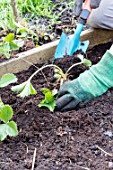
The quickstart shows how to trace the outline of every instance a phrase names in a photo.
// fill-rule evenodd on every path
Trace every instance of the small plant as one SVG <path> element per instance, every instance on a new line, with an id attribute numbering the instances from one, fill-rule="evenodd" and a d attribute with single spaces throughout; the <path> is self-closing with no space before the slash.
<path id="1" fill-rule="evenodd" d="M 37 93 L 33 86 L 31 82 L 32 78 L 39 72 L 43 70 L 45 68 L 50 67 L 57 68 L 62 76 L 63 79 L 66 80 L 66 76 L 65 75 L 59 67 L 53 64 L 49 64 L 51 65 L 46 65 L 40 68 L 30 76 L 28 80 L 18 85 L 14 86 L 10 89 L 12 89 L 12 91 L 20 93 L 18 95 L 18 96 L 23 98 L 29 95 L 36 94 Z"/>
<path id="2" fill-rule="evenodd" d="M 12 136 L 10 137 L 14 136 L 13 137 L 18 135 L 18 132 L 16 123 L 13 121 L 9 121 L 12 119 L 13 115 L 13 110 L 11 106 L 7 104 L 4 104 L 0 98 L 0 123 L 1 121 L 0 128 L 0 141 L 2 141 L 8 136 Z"/>
<path id="3" fill-rule="evenodd" d="M 16 123 L 13 121 L 11 121 L 11 120 L 13 116 L 13 110 L 11 106 L 7 104 L 5 104 L 3 103 L 1 97 L 0 100 L 0 141 L 2 141 L 8 136 L 12 136 L 10 137 L 14 136 L 13 137 L 18 135 L 18 132 Z M 17 79 L 15 75 L 11 74 L 6 74 L 2 76 L 0 80 L 0 88 L 4 87 L 8 85 L 17 81 Z"/>
<path id="4" fill-rule="evenodd" d="M 69 69 L 65 72 L 67 73 L 63 73 L 61 69 L 55 68 L 54 71 L 54 78 L 58 81 L 56 82 L 60 82 L 60 85 L 62 85 L 64 81 L 68 79 L 69 73 L 72 68 L 78 65 L 83 64 L 88 67 L 90 67 L 92 65 L 91 61 L 85 58 L 84 57 L 83 55 L 79 54 L 76 56 L 82 61 L 78 63 L 73 64 L 70 68 L 69 66 Z"/>
<path id="5" fill-rule="evenodd" d="M 11 51 L 19 49 L 19 47 L 22 47 L 24 43 L 22 40 L 14 40 L 14 34 L 13 33 L 9 33 L 3 40 L 3 41 L 0 45 L 0 53 L 4 55 L 7 59 L 10 58 L 10 53 Z"/>
<path id="6" fill-rule="evenodd" d="M 21 27 L 17 28 L 17 36 L 20 37 L 24 38 L 25 37 L 28 35 L 29 31 L 27 28 L 20 26 Z"/>
<path id="7" fill-rule="evenodd" d="M 53 97 L 57 94 L 57 90 L 55 89 L 52 91 L 51 92 L 48 88 L 44 88 L 43 90 L 42 88 L 42 92 L 45 96 L 44 100 L 43 100 L 37 105 L 40 107 L 47 107 L 52 113 L 54 111 L 56 104 L 55 97 Z"/>
<path id="8" fill-rule="evenodd" d="M 57 66 L 58 65 L 51 64 L 43 66 L 34 72 L 28 79 L 28 80 L 18 85 L 11 87 L 12 91 L 19 93 L 18 96 L 23 98 L 29 95 L 37 94 L 37 92 L 33 86 L 31 82 L 32 78 L 39 72 L 48 67 L 52 67 L 54 68 L 54 72 L 55 72 L 54 76 L 57 80 L 58 83 L 59 81 L 61 86 L 65 80 L 66 81 L 68 78 L 70 70 L 74 67 L 81 64 L 84 64 L 88 66 L 91 66 L 91 62 L 89 60 L 85 59 L 84 59 L 82 55 L 79 55 L 79 57 L 81 60 L 81 62 L 73 64 L 66 72 L 65 74 L 62 70 L 62 69 Z M 48 89 L 44 89 L 43 91 L 42 89 L 42 93 L 45 95 L 45 99 L 38 105 L 39 107 L 43 106 L 48 107 L 53 113 L 55 105 L 54 96 L 53 92 L 52 92 Z"/>

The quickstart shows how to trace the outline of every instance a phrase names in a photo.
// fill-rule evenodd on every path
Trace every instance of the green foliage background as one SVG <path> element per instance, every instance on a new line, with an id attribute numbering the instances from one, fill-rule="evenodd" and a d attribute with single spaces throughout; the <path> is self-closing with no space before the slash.
<path id="1" fill-rule="evenodd" d="M 53 14 L 53 11 L 56 6 L 56 4 L 54 4 L 52 0 L 15 0 L 18 9 L 19 15 L 22 18 L 24 18 L 26 13 L 30 14 L 28 19 L 30 19 L 30 17 L 37 17 L 37 18 L 42 16 L 43 17 L 51 18 L 56 19 L 54 18 L 58 17 Z M 0 29 L 7 30 L 9 29 L 14 30 L 16 29 L 14 22 L 14 17 L 11 5 L 10 4 L 10 0 L 0 0 Z M 60 3 L 67 3 L 71 6 L 73 6 L 73 0 L 69 0 L 65 1 L 66 0 L 61 0 Z"/>

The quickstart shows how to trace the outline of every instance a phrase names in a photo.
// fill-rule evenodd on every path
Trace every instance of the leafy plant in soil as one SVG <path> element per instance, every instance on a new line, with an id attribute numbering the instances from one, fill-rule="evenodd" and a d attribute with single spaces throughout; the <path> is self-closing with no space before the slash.
<path id="1" fill-rule="evenodd" d="M 7 104 L 4 104 L 0 98 L 0 121 L 4 123 L 1 123 L 0 126 L 0 141 L 2 141 L 8 136 L 14 137 L 18 135 L 18 132 L 16 123 L 13 121 L 9 121 L 12 119 L 13 115 L 13 110 L 11 106 Z"/>
<path id="2" fill-rule="evenodd" d="M 9 33 L 3 40 L 3 41 L 0 45 L 0 53 L 4 55 L 7 59 L 11 57 L 10 56 L 11 51 L 13 51 L 19 49 L 19 47 L 22 47 L 24 43 L 22 40 L 14 40 L 14 34 L 13 33 Z"/>
<path id="3" fill-rule="evenodd" d="M 55 89 L 51 91 L 49 90 L 51 89 L 45 88 L 41 90 L 43 91 L 42 92 L 45 96 L 44 100 L 43 100 L 37 105 L 40 107 L 47 107 L 52 113 L 54 111 L 56 104 L 55 97 L 54 97 L 57 93 L 57 89 Z"/>
<path id="4" fill-rule="evenodd" d="M 11 120 L 13 116 L 13 110 L 11 106 L 7 104 L 5 104 L 3 103 L 1 97 L 0 100 L 0 141 L 2 141 L 8 136 L 12 136 L 10 137 L 14 136 L 13 137 L 18 135 L 18 132 L 16 123 L 13 121 L 11 121 Z M 0 88 L 4 87 L 10 84 L 11 83 L 13 83 L 17 81 L 17 79 L 15 75 L 11 74 L 5 74 L 5 76 L 4 74 L 0 80 Z"/>
<path id="5" fill-rule="evenodd" d="M 58 68 L 54 69 L 54 78 L 58 80 L 56 81 L 59 82 L 60 80 L 60 85 L 62 85 L 63 81 L 68 79 L 69 75 L 69 73 L 73 67 L 77 66 L 78 65 L 83 64 L 88 67 L 90 67 L 92 65 L 91 61 L 85 58 L 84 57 L 82 54 L 78 54 L 77 57 L 82 61 L 77 63 L 76 63 L 69 67 L 67 71 L 66 70 L 65 75 L 62 71 L 62 69 L 56 69 Z"/>
<path id="6" fill-rule="evenodd" d="M 28 80 L 18 85 L 11 87 L 12 91 L 19 93 L 18 96 L 23 98 L 27 96 L 37 94 L 37 92 L 33 86 L 31 82 L 32 78 L 38 73 L 44 69 L 48 67 L 52 67 L 53 68 L 55 73 L 54 76 L 57 79 L 56 84 L 58 84 L 62 85 L 64 81 L 67 81 L 68 79 L 69 73 L 72 68 L 78 65 L 83 64 L 88 65 L 86 66 L 91 66 L 91 62 L 89 60 L 85 59 L 84 59 L 82 55 L 79 55 L 79 57 L 81 60 L 81 62 L 73 64 L 66 72 L 66 73 L 63 72 L 61 68 L 54 64 L 51 64 L 43 66 L 34 72 L 28 79 Z M 46 90 L 42 90 L 42 92 L 45 96 L 45 99 L 37 106 L 44 106 L 48 108 L 53 112 L 55 107 L 54 94 L 48 89 L 44 89 Z"/>
<path id="7" fill-rule="evenodd" d="M 52 41 L 53 37 L 45 32 L 42 31 L 35 26 L 27 26 L 27 22 L 22 21 L 24 22 L 21 24 L 15 23 L 16 27 L 17 25 L 16 37 L 18 38 L 25 39 L 23 38 L 31 40 L 35 45 L 37 47 L 44 44 L 45 43 Z"/>

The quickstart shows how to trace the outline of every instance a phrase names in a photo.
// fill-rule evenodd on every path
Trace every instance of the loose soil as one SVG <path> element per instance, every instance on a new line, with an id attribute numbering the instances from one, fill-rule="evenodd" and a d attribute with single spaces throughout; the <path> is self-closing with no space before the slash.
<path id="1" fill-rule="evenodd" d="M 87 105 L 81 104 L 78 109 L 62 113 L 58 111 L 51 113 L 48 109 L 44 108 L 40 108 L 36 105 L 42 100 L 43 96 L 40 91 L 42 87 L 49 87 L 52 89 L 54 85 L 52 75 L 53 74 L 51 69 L 47 69 L 43 71 L 43 73 L 47 76 L 47 80 L 43 77 L 42 73 L 39 74 L 34 77 L 32 82 L 34 86 L 38 92 L 38 94 L 34 96 L 26 97 L 25 99 L 17 98 L 15 94 L 10 90 L 11 86 L 4 88 L 0 89 L 0 94 L 4 103 L 9 103 L 13 107 L 14 113 L 14 119 L 17 123 L 19 131 L 19 135 L 17 137 L 13 138 L 8 137 L 7 139 L 0 143 L 0 170 L 26 170 L 31 169 L 32 165 L 32 161 L 35 148 L 36 148 L 36 158 L 35 163 L 34 170 L 108 170 L 113 169 L 113 102 L 113 89 L 109 89 L 106 93 L 90 102 Z M 91 60 L 93 64 L 97 63 L 105 52 L 110 47 L 111 43 L 106 44 L 98 46 L 87 52 L 87 58 Z M 24 71 L 17 74 L 20 83 L 28 79 L 28 78 L 36 69 L 35 67 L 31 66 L 28 71 Z M 65 58 L 61 61 L 57 61 L 62 68 L 67 69 L 74 59 L 70 57 L 71 58 Z M 77 77 L 80 73 L 86 70 L 86 67 L 78 66 L 74 72 L 73 78 Z M 41 65 L 37 65 L 37 67 L 41 67 Z"/>

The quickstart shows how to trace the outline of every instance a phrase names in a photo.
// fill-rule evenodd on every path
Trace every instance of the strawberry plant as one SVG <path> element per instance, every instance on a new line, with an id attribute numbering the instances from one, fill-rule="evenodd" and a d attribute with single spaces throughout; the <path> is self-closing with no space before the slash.
<path id="1" fill-rule="evenodd" d="M 53 64 L 49 64 L 51 65 L 46 65 L 40 68 L 29 77 L 28 80 L 18 85 L 14 86 L 10 89 L 12 89 L 12 91 L 20 93 L 18 95 L 18 96 L 23 98 L 29 95 L 36 94 L 37 93 L 33 86 L 31 82 L 32 78 L 39 72 L 43 70 L 44 68 L 51 67 L 57 68 L 62 75 L 63 79 L 66 80 L 66 77 L 62 70 L 57 66 Z"/>
<path id="2" fill-rule="evenodd" d="M 28 80 L 18 85 L 11 87 L 12 91 L 19 93 L 18 96 L 23 98 L 30 95 L 37 94 L 37 92 L 33 86 L 31 82 L 32 78 L 39 72 L 48 67 L 52 67 L 54 68 L 54 72 L 55 72 L 54 76 L 57 80 L 57 84 L 59 81 L 61 86 L 65 80 L 66 81 L 68 78 L 70 70 L 74 67 L 80 64 L 85 64 L 87 66 L 91 66 L 91 62 L 89 60 L 85 59 L 84 58 L 81 54 L 80 56 L 78 56 L 81 60 L 81 62 L 73 64 L 66 72 L 65 74 L 62 70 L 62 69 L 57 66 L 58 65 L 51 64 L 43 66 L 34 72 L 28 79 Z M 54 98 L 54 94 L 48 89 L 44 89 L 46 90 L 42 90 L 42 92 L 45 96 L 45 99 L 38 105 L 39 107 L 44 106 L 48 108 L 53 112 L 54 111 L 55 103 Z"/>
<path id="3" fill-rule="evenodd" d="M 85 59 L 84 59 L 82 55 L 77 56 L 81 59 L 81 62 L 73 64 L 66 72 L 66 73 L 63 72 L 61 68 L 60 68 L 56 65 L 52 64 L 43 66 L 34 72 L 28 79 L 28 80 L 18 85 L 14 86 L 13 85 L 11 89 L 15 92 L 16 92 L 20 93 L 17 95 L 23 98 L 25 97 L 25 96 L 37 94 L 37 92 L 33 86 L 31 82 L 32 78 L 39 72 L 48 67 L 53 67 L 55 72 L 54 77 L 56 77 L 58 82 L 59 80 L 61 85 L 65 80 L 67 80 L 69 73 L 70 70 L 77 65 L 82 64 L 84 63 L 85 65 L 90 66 L 91 66 L 91 62 L 89 60 Z M 0 141 L 2 141 L 8 136 L 14 136 L 18 135 L 18 133 L 17 126 L 15 122 L 11 120 L 13 116 L 13 110 L 11 106 L 3 103 L 1 97 L 0 99 L 0 137 Z M 37 105 L 40 107 L 47 107 L 52 113 L 54 110 L 56 105 L 55 96 L 57 94 L 57 90 L 56 89 L 52 90 L 52 91 L 47 88 L 42 89 L 42 91 L 44 95 L 44 99 Z M 4 74 L 0 79 L 0 88 L 4 87 L 12 83 L 17 82 L 17 79 L 15 75 L 13 74 Z"/>
<path id="4" fill-rule="evenodd" d="M 44 88 L 43 90 L 42 88 L 42 92 L 45 96 L 44 100 L 43 100 L 37 105 L 40 107 L 47 107 L 52 113 L 54 111 L 56 104 L 55 97 L 53 97 L 57 94 L 57 90 L 55 89 L 52 91 L 51 92 L 48 88 Z"/>
<path id="5" fill-rule="evenodd" d="M 0 141 L 2 141 L 8 136 L 9 136 L 13 137 L 18 135 L 18 132 L 16 123 L 13 121 L 9 121 L 12 119 L 13 115 L 13 110 L 11 106 L 7 104 L 4 104 L 0 98 L 0 122 L 1 120 L 0 129 Z"/>
<path id="6" fill-rule="evenodd" d="M 13 121 L 11 121 L 11 120 L 13 116 L 13 110 L 11 106 L 7 104 L 5 104 L 3 103 L 1 97 L 0 100 L 0 141 L 2 141 L 8 136 L 9 136 L 13 137 L 18 135 L 18 132 L 16 123 Z M 0 88 L 4 87 L 10 84 L 11 83 L 13 83 L 17 81 L 17 79 L 15 75 L 11 74 L 6 74 L 2 76 L 0 80 Z"/>
<path id="7" fill-rule="evenodd" d="M 54 71 L 54 77 L 57 81 L 58 83 L 59 81 L 61 86 L 63 82 L 68 79 L 69 73 L 72 68 L 78 65 L 83 64 L 88 67 L 90 67 L 92 65 L 91 61 L 85 58 L 84 57 L 83 55 L 79 54 L 76 56 L 82 61 L 78 63 L 73 64 L 70 68 L 69 66 L 69 69 L 65 72 L 67 73 L 63 73 L 61 69 L 55 68 Z"/>

